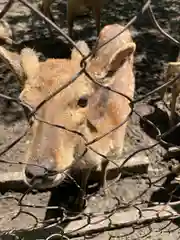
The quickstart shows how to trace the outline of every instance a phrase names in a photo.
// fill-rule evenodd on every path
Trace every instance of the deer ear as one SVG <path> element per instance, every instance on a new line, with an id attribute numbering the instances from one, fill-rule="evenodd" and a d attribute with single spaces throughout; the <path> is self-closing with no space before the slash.
<path id="1" fill-rule="evenodd" d="M 23 48 L 20 55 L 21 57 L 21 64 L 25 74 L 27 78 L 27 80 L 29 80 L 33 78 L 37 73 L 39 69 L 39 59 L 36 53 L 33 49 L 28 48 L 24 48 L 24 50 Z"/>
<path id="2" fill-rule="evenodd" d="M 116 71 L 120 66 L 126 59 L 128 57 L 134 53 L 136 49 L 136 44 L 133 42 L 132 42 L 125 44 L 123 47 L 123 48 L 118 49 L 113 55 L 109 61 L 107 68 L 107 72 L 111 71 L 112 72 Z"/>
<path id="3" fill-rule="evenodd" d="M 87 56 L 90 52 L 90 50 L 88 46 L 85 41 L 79 41 L 76 43 L 76 47 L 81 51 L 84 56 Z M 71 59 L 74 60 L 78 60 L 79 63 L 83 58 L 83 57 L 75 47 L 74 47 L 71 54 Z"/>
<path id="4" fill-rule="evenodd" d="M 4 47 L 0 46 L 0 57 L 2 60 L 6 65 L 16 76 L 21 85 L 25 84 L 24 83 L 24 76 L 23 69 L 21 65 L 20 59 L 20 55 L 14 52 L 11 52 L 5 49 Z"/>
<path id="5" fill-rule="evenodd" d="M 11 71 L 15 74 L 17 78 L 20 83 L 21 87 L 23 87 L 25 83 L 25 79 L 31 79 L 37 72 L 39 68 L 39 61 L 38 57 L 35 52 L 31 49 L 29 48 L 25 48 L 22 50 L 20 56 L 18 53 L 7 51 L 4 47 L 0 46 L 0 57 L 2 60 Z"/>

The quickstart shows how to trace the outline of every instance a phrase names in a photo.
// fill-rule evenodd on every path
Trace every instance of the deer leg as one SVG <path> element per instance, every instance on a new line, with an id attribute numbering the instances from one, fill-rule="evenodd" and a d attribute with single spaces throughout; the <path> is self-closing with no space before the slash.
<path id="1" fill-rule="evenodd" d="M 107 184 L 107 179 L 106 181 L 107 177 L 107 167 L 109 163 L 109 162 L 110 161 L 106 160 L 102 162 L 101 165 L 101 169 L 100 178 L 99 187 L 102 188 L 103 188 L 104 192 L 103 191 L 102 195 L 108 195 L 109 191 Z"/>
<path id="2" fill-rule="evenodd" d="M 167 86 L 163 88 L 160 90 L 160 94 L 162 101 L 164 98 L 164 96 L 167 90 Z M 167 83 L 170 79 L 171 76 L 169 72 L 169 68 L 168 68 L 166 73 L 165 76 L 165 81 L 163 82 Z"/>
<path id="3" fill-rule="evenodd" d="M 67 11 L 67 17 L 68 29 L 68 33 L 69 37 L 73 38 L 71 37 L 73 37 L 72 34 L 73 26 L 74 18 L 74 14 L 72 8 L 74 6 L 71 6 L 71 2 L 69 1 L 68 0 Z"/>
<path id="4" fill-rule="evenodd" d="M 100 31 L 100 18 L 101 10 L 100 5 L 96 5 L 98 6 L 93 7 L 93 12 L 95 19 L 96 23 L 97 37 L 99 35 Z"/>
<path id="5" fill-rule="evenodd" d="M 50 7 L 54 0 L 50 0 L 46 1 L 48 0 L 43 0 L 41 6 L 40 4 L 40 9 L 43 14 L 53 22 L 55 22 L 55 21 L 52 15 Z M 50 33 L 50 35 L 54 35 L 52 33 L 52 30 L 50 26 L 49 25 L 48 23 L 47 25 L 48 29 Z"/>
<path id="6" fill-rule="evenodd" d="M 73 20 L 74 19 L 70 18 L 68 20 L 68 34 L 70 38 L 73 38 L 73 33 L 72 35 L 73 27 Z"/>
<path id="7" fill-rule="evenodd" d="M 107 176 L 107 167 L 109 162 L 110 161 L 106 160 L 102 162 L 101 165 L 100 181 L 100 187 L 106 188 L 107 184 L 106 180 Z"/>
<path id="8" fill-rule="evenodd" d="M 73 38 L 73 32 L 74 20 L 76 17 L 77 16 L 78 16 L 80 9 L 82 6 L 77 5 L 77 2 L 73 0 L 68 0 L 67 3 L 67 16 L 68 30 L 68 34 L 70 38 Z"/>
<path id="9" fill-rule="evenodd" d="M 175 88 L 176 88 L 176 86 L 175 84 L 172 88 L 171 93 L 172 93 L 171 108 L 170 123 L 171 128 L 174 124 L 175 116 L 175 112 L 176 102 L 178 94 Z"/>
<path id="10" fill-rule="evenodd" d="M 77 179 L 78 180 L 74 179 L 74 181 L 75 183 L 79 189 L 78 190 L 78 194 L 74 202 L 73 207 L 75 210 L 79 212 L 80 211 L 84 208 L 85 202 L 86 202 L 84 198 L 86 194 L 87 184 L 91 171 L 90 169 L 81 169 L 79 173 L 80 173 Z"/>
<path id="11" fill-rule="evenodd" d="M 160 96 L 163 101 L 167 88 L 168 87 L 165 87 L 161 89 L 160 92 Z"/>

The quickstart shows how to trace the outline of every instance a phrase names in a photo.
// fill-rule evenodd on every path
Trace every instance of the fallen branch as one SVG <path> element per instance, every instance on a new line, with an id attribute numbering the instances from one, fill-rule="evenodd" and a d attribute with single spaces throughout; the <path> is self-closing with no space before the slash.
<path id="1" fill-rule="evenodd" d="M 60 225 L 49 227 L 41 227 L 34 229 L 26 230 L 10 231 L 9 234 L 7 232 L 5 233 L 6 237 L 14 236 L 15 235 L 21 239 L 22 238 L 26 239 L 26 237 L 29 239 L 44 239 L 53 235 L 54 234 L 60 234 L 64 237 L 68 239 L 78 238 L 79 237 L 91 235 L 94 233 L 98 234 L 108 231 L 120 229 L 134 226 L 143 225 L 166 221 L 167 220 L 176 219 L 180 217 L 180 215 L 168 205 L 159 206 L 148 208 L 141 210 L 136 209 L 130 210 L 126 212 L 117 212 L 112 215 L 106 215 L 106 214 L 99 216 L 83 218 L 82 220 L 78 220 L 72 221 L 63 229 Z M 4 235 L 2 231 L 0 234 Z"/>
<path id="2" fill-rule="evenodd" d="M 97 217 L 91 218 L 91 220 L 89 224 L 87 224 L 87 220 L 80 220 L 72 222 L 66 227 L 64 232 L 66 233 L 65 235 L 69 238 L 75 238 L 79 237 L 86 236 L 96 233 L 102 233 L 106 231 L 108 231 L 120 229 L 127 227 L 131 227 L 135 225 L 143 225 L 150 224 L 156 222 L 162 222 L 162 221 L 174 219 L 179 217 L 180 215 L 169 206 L 163 205 L 154 207 L 150 208 L 147 208 L 141 211 L 136 209 L 125 212 L 117 212 L 111 216 L 108 219 L 106 215 L 105 215 L 101 217 Z"/>

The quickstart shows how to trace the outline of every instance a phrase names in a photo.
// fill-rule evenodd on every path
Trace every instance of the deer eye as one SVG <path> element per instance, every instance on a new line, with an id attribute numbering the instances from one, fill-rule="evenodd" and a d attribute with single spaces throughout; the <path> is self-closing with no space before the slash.
<path id="1" fill-rule="evenodd" d="M 80 97 L 77 103 L 77 105 L 83 108 L 87 106 L 88 102 L 88 97 L 86 96 L 82 96 L 84 97 Z"/>

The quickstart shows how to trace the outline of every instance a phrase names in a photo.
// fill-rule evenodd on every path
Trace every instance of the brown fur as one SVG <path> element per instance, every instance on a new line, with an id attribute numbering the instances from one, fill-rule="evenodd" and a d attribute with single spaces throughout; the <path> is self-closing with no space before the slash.
<path id="1" fill-rule="evenodd" d="M 83 74 L 70 85 L 50 100 L 38 110 L 38 116 L 48 122 L 61 125 L 70 130 L 74 130 L 80 132 L 84 135 L 88 142 L 106 133 L 121 124 L 126 118 L 130 111 L 129 102 L 126 98 L 101 87 L 94 83 L 84 74 Z M 88 178 L 92 168 L 102 164 L 102 173 L 100 177 L 100 181 L 103 186 L 106 178 L 106 167 L 109 162 L 89 148 L 87 152 L 81 159 L 77 159 L 85 150 L 85 141 L 81 136 L 65 130 L 51 126 L 35 120 L 33 127 L 33 138 L 28 150 L 26 158 L 27 163 L 37 164 L 51 172 L 56 170 L 59 174 L 41 180 L 36 186 L 38 188 L 46 188 L 55 186 L 64 180 L 63 170 L 67 173 L 69 168 L 77 171 L 82 170 L 85 175 L 82 175 L 81 188 L 85 190 Z M 39 62 L 35 52 L 30 49 L 26 48 L 21 51 L 20 60 L 22 68 L 18 72 L 24 72 L 27 79 L 24 84 L 24 88 L 20 95 L 21 99 L 35 107 L 45 98 L 54 91 L 68 82 L 80 69 L 80 63 L 81 59 L 80 55 L 75 48 L 72 50 L 71 59 L 49 59 L 44 62 Z M 136 46 L 131 37 L 128 29 L 124 33 L 103 47 L 91 58 L 87 62 L 87 72 L 98 82 L 115 90 L 126 94 L 129 98 L 133 98 L 135 81 L 133 71 L 134 53 Z M 123 148 L 127 122 L 126 124 L 89 146 L 94 150 L 106 156 L 116 154 L 116 158 L 120 156 Z M 105 42 L 122 30 L 123 26 L 116 24 L 105 26 L 100 34 L 99 39 L 98 46 L 100 46 Z M 25 180 L 28 184 L 32 184 L 28 178 L 42 176 L 43 172 L 39 166 L 25 165 Z M 76 44 L 84 54 L 88 54 L 89 50 L 85 42 L 81 41 Z M 78 105 L 78 102 L 82 97 L 87 98 L 88 102 L 87 106 L 83 107 Z M 6 55 L 10 65 L 13 66 L 13 56 L 7 52 Z M 28 176 L 27 172 L 30 172 L 32 176 Z"/>
<path id="2" fill-rule="evenodd" d="M 81 15 L 86 12 L 87 12 L 88 9 L 92 9 L 96 22 L 97 35 L 98 33 L 99 35 L 100 27 L 100 17 L 101 9 L 103 4 L 103 0 L 68 0 L 67 3 L 67 14 L 68 30 L 69 36 L 72 37 L 72 32 L 74 20 L 76 16 Z M 54 0 L 42 0 L 42 4 L 40 8 L 41 8 L 42 13 L 53 21 L 54 21 L 50 8 L 50 7 Z"/>

